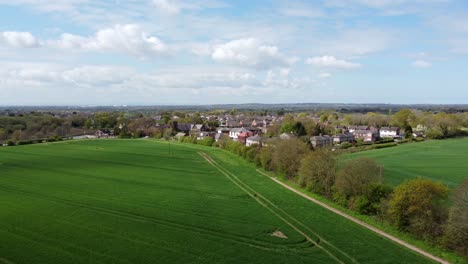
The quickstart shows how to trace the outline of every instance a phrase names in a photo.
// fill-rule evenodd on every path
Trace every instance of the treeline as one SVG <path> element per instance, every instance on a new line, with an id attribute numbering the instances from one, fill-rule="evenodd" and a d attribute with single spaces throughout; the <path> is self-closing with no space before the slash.
<path id="1" fill-rule="evenodd" d="M 221 148 L 236 154 L 264 169 L 272 172 L 300 185 L 307 190 L 320 195 L 346 208 L 379 220 L 387 222 L 401 231 L 406 232 L 435 246 L 443 247 L 457 252 L 463 255 L 468 256 L 468 178 L 454 192 L 450 198 L 448 187 L 440 183 L 421 178 L 406 181 L 394 188 L 384 183 L 384 168 L 373 160 L 368 158 L 359 158 L 350 160 L 343 164 L 339 164 L 336 153 L 326 149 L 311 150 L 307 144 L 298 139 L 280 140 L 269 142 L 267 146 L 261 146 L 257 145 L 245 146 L 237 142 L 224 138 L 216 142 L 207 139 L 199 140 L 186 136 L 182 141 L 187 143 L 209 145 Z M 452 203 L 451 207 L 446 206 L 449 198 Z"/>

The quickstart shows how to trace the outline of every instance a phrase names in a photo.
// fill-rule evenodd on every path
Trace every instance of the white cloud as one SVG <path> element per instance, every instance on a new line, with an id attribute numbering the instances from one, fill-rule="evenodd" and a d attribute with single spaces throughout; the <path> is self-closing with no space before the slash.
<path id="1" fill-rule="evenodd" d="M 317 76 L 320 78 L 329 78 L 333 75 L 331 73 L 325 72 L 321 72 L 323 73 L 319 73 Z"/>
<path id="2" fill-rule="evenodd" d="M 286 16 L 295 17 L 315 18 L 320 18 L 324 16 L 324 13 L 320 10 L 308 8 L 285 8 L 281 10 L 281 13 Z"/>
<path id="3" fill-rule="evenodd" d="M 245 38 L 243 39 L 234 40 L 224 44 L 215 46 L 211 56 L 213 60 L 230 65 L 245 66 L 260 69 L 264 69 L 288 66 L 292 65 L 297 59 L 293 57 L 288 57 L 281 53 L 279 51 L 278 47 L 264 45 L 258 40 L 254 38 Z"/>
<path id="4" fill-rule="evenodd" d="M 361 67 L 361 65 L 360 64 L 338 59 L 333 56 L 320 56 L 322 57 L 318 57 L 308 58 L 306 61 L 307 64 L 309 64 L 313 65 L 317 67 L 327 68 L 342 69 L 355 69 Z"/>
<path id="5" fill-rule="evenodd" d="M 153 0 L 153 4 L 160 10 L 169 14 L 174 15 L 172 14 L 177 14 L 179 13 L 181 8 L 173 1 L 167 0 Z"/>
<path id="6" fill-rule="evenodd" d="M 363 56 L 382 51 L 393 45 L 396 46 L 395 35 L 394 31 L 371 28 L 367 28 L 365 29 L 359 29 L 343 30 L 334 35 L 322 37 L 321 39 L 316 40 L 317 52 L 324 54 L 334 54 L 338 56 L 352 57 Z"/>
<path id="7" fill-rule="evenodd" d="M 424 60 L 415 60 L 417 61 L 413 61 L 412 65 L 415 67 L 422 68 L 427 68 L 432 67 L 432 63 Z"/>
<path id="8" fill-rule="evenodd" d="M 97 31 L 94 36 L 89 37 L 85 37 L 66 33 L 61 35 L 60 39 L 49 41 L 49 46 L 63 49 L 78 50 L 107 51 L 120 52 L 141 58 L 145 58 L 166 53 L 168 50 L 167 46 L 158 38 L 150 35 L 138 26 L 133 24 L 129 24 L 125 25 L 116 25 L 112 28 L 108 28 Z"/>
<path id="9" fill-rule="evenodd" d="M 75 8 L 76 6 L 86 4 L 89 0 L 16 0 L 12 1 L 8 0 L 0 0 L 0 4 L 11 5 L 22 5 L 34 8 L 44 12 L 58 12 L 69 11 Z"/>
<path id="10" fill-rule="evenodd" d="M 180 0 L 153 0 L 152 3 L 158 10 L 170 15 L 175 15 L 181 13 L 182 10 L 199 10 L 207 8 L 223 8 L 229 6 L 225 3 L 220 1 L 214 0 L 192 0 L 188 1 L 188 0 L 184 1 Z"/>
<path id="11" fill-rule="evenodd" d="M 37 47 L 39 44 L 36 38 L 29 32 L 4 31 L 6 32 L 0 32 L 0 44 L 3 42 L 9 46 L 16 48 L 28 48 Z"/>

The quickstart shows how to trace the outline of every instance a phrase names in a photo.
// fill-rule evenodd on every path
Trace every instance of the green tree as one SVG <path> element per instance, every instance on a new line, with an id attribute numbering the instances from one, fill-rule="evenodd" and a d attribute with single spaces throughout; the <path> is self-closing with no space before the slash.
<path id="1" fill-rule="evenodd" d="M 323 194 L 330 197 L 333 186 L 335 182 L 336 172 L 336 162 L 335 155 L 330 151 L 326 149 L 318 149 L 305 156 L 301 163 L 299 171 L 299 177 L 298 182 L 301 186 L 305 187 L 309 190 L 321 194 Z"/>
<path id="2" fill-rule="evenodd" d="M 275 143 L 273 152 L 272 157 L 272 165 L 276 172 L 283 173 L 289 178 L 296 176 L 300 166 L 301 160 L 306 153 L 308 149 L 307 144 L 300 140 L 295 138 L 288 140 L 279 140 Z"/>
<path id="3" fill-rule="evenodd" d="M 447 197 L 448 193 L 448 189 L 445 185 L 426 179 L 419 178 L 404 182 L 395 188 L 393 195 L 389 203 L 389 216 L 392 223 L 396 225 L 398 229 L 409 232 L 419 237 L 430 241 L 442 234 L 442 225 L 446 217 L 444 207 L 442 203 Z"/>
<path id="4" fill-rule="evenodd" d="M 6 130 L 2 128 L 0 128 L 0 140 L 5 140 L 6 138 Z"/>
<path id="5" fill-rule="evenodd" d="M 336 180 L 336 189 L 344 194 L 349 197 L 354 196 L 359 196 L 365 194 L 368 190 L 369 184 L 381 183 L 383 180 L 383 167 L 379 165 L 373 160 L 369 158 L 365 157 L 355 159 L 351 160 L 338 172 Z"/>
<path id="6" fill-rule="evenodd" d="M 452 198 L 453 204 L 449 212 L 449 216 L 444 232 L 444 236 L 442 240 L 442 244 L 446 247 L 450 249 L 454 250 L 464 255 L 468 255 L 468 179 L 467 177 L 453 193 Z"/>
<path id="7" fill-rule="evenodd" d="M 20 130 L 16 130 L 12 133 L 11 137 L 12 141 L 16 142 L 15 143 L 19 141 L 21 138 L 21 132 Z"/>
<path id="8" fill-rule="evenodd" d="M 407 126 L 411 126 L 411 124 L 416 118 L 416 117 L 413 112 L 409 109 L 402 109 L 393 115 L 392 120 L 392 124 L 398 126 L 402 128 L 406 128 Z"/>

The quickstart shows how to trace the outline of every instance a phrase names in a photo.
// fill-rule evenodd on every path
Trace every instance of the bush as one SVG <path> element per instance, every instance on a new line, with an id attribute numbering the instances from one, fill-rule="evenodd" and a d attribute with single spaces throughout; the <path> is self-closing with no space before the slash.
<path id="1" fill-rule="evenodd" d="M 442 234 L 442 227 L 446 219 L 446 213 L 443 203 L 448 194 L 448 188 L 443 184 L 434 182 L 426 179 L 419 178 L 414 180 L 406 181 L 395 188 L 393 195 L 389 203 L 389 213 L 390 219 L 400 230 L 409 232 L 420 238 L 431 241 Z"/>
<path id="2" fill-rule="evenodd" d="M 9 146 L 15 146 L 16 144 L 13 140 L 9 140 L 5 143 Z"/>
<path id="3" fill-rule="evenodd" d="M 375 149 L 379 149 L 391 147 L 394 147 L 398 145 L 398 144 L 394 142 L 392 143 L 378 144 L 373 147 Z"/>
<path id="4" fill-rule="evenodd" d="M 19 141 L 18 140 L 17 145 L 23 145 L 34 144 L 34 141 L 30 140 L 21 140 L 23 141 Z"/>
<path id="5" fill-rule="evenodd" d="M 212 146 L 215 141 L 213 141 L 215 140 L 211 137 L 208 136 L 200 140 L 197 140 L 197 144 L 203 145 L 206 146 Z"/>

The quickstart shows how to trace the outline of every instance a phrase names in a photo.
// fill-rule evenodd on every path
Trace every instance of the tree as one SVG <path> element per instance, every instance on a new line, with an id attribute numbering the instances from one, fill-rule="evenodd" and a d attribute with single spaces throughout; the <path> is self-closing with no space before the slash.
<path id="1" fill-rule="evenodd" d="M 6 135 L 6 130 L 2 128 L 0 128 L 0 140 L 5 140 L 6 138 L 5 139 Z"/>
<path id="2" fill-rule="evenodd" d="M 277 141 L 274 145 L 274 150 L 272 156 L 272 165 L 275 171 L 280 173 L 284 173 L 287 178 L 291 178 L 297 175 L 300 166 L 301 160 L 306 153 L 308 149 L 307 144 L 297 138 L 293 138 L 288 140 L 281 140 Z"/>
<path id="3" fill-rule="evenodd" d="M 336 186 L 337 190 L 349 197 L 352 196 L 358 196 L 366 193 L 368 186 L 375 183 L 381 183 L 383 179 L 383 170 L 382 166 L 378 165 L 375 161 L 369 158 L 365 157 L 361 157 L 350 161 L 338 172 L 336 180 Z"/>
<path id="4" fill-rule="evenodd" d="M 392 124 L 404 128 L 411 125 L 411 121 L 412 123 L 414 121 L 416 117 L 413 112 L 409 109 L 402 109 L 393 115 L 392 120 Z"/>
<path id="5" fill-rule="evenodd" d="M 21 131 L 19 130 L 15 130 L 12 134 L 11 139 L 13 140 L 11 141 L 18 142 L 21 138 Z"/>
<path id="6" fill-rule="evenodd" d="M 326 149 L 318 149 L 305 156 L 301 163 L 299 171 L 299 177 L 298 181 L 301 186 L 305 187 L 309 190 L 317 193 L 329 196 L 331 195 L 332 186 L 335 184 L 336 160 L 334 154 L 330 151 Z"/>
<path id="7" fill-rule="evenodd" d="M 448 189 L 445 185 L 426 179 L 419 178 L 404 182 L 395 188 L 393 195 L 389 203 L 389 216 L 392 223 L 396 225 L 398 229 L 409 232 L 419 237 L 430 241 L 442 234 L 442 224 L 446 218 L 444 207 L 441 203 L 447 198 L 448 193 Z"/>
<path id="8" fill-rule="evenodd" d="M 450 249 L 454 250 L 464 255 L 468 255 L 468 179 L 467 177 L 454 192 L 452 196 L 453 205 L 450 209 L 449 213 L 449 217 L 444 231 L 444 236 L 442 240 L 442 244 L 446 247 Z"/>

